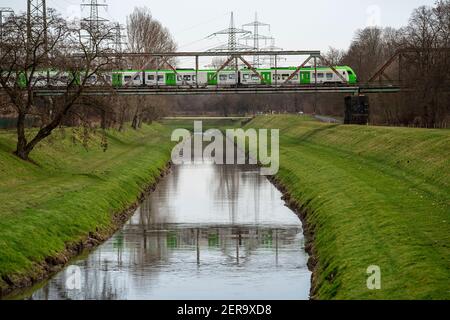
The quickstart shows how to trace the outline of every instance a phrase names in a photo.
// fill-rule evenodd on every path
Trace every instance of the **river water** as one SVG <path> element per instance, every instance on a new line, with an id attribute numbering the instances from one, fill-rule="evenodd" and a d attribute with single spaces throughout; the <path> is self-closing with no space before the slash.
<path id="1" fill-rule="evenodd" d="M 28 296 L 27 299 L 139 299 L 287 299 L 309 299 L 311 273 L 307 269 L 308 256 L 306 252 L 301 222 L 294 212 L 285 206 L 280 192 L 264 177 L 259 175 L 259 168 L 252 166 L 219 166 L 206 161 L 188 165 L 175 166 L 143 203 L 124 227 L 108 241 L 86 256 L 74 259 L 70 265 Z"/>

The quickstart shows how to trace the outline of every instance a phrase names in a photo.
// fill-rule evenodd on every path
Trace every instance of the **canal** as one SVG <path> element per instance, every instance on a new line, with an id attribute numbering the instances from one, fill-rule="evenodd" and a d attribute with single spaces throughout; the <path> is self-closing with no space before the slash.
<path id="1" fill-rule="evenodd" d="M 53 299 L 188 299 L 309 299 L 311 273 L 307 267 L 308 256 L 306 252 L 301 222 L 295 213 L 285 206 L 281 193 L 264 177 L 259 174 L 259 169 L 254 166 L 219 166 L 204 160 L 195 164 L 174 166 L 171 171 L 159 184 L 154 192 L 149 195 L 122 229 L 109 240 L 87 255 L 74 259 L 71 264 L 25 298 L 38 300 Z"/>

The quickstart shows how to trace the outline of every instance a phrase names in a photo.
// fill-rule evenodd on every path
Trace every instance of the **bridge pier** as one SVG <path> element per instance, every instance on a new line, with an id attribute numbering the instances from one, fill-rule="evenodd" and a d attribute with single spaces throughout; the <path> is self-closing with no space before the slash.
<path id="1" fill-rule="evenodd" d="M 345 97 L 345 115 L 344 124 L 367 125 L 369 121 L 370 109 L 369 100 L 369 96 L 357 94 L 355 95 Z"/>

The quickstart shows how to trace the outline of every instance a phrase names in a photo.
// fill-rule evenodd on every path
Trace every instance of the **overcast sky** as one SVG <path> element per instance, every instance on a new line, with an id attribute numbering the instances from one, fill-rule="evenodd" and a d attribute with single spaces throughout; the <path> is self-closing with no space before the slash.
<path id="1" fill-rule="evenodd" d="M 253 21 L 256 10 L 261 21 L 271 24 L 271 29 L 261 32 L 274 36 L 278 47 L 295 50 L 325 50 L 330 46 L 346 50 L 350 43 L 355 31 L 368 25 L 390 26 L 399 27 L 406 24 L 413 9 L 422 5 L 433 5 L 434 0 L 314 0 L 310 1 L 294 0 L 182 0 L 105 0 L 98 0 L 99 3 L 107 3 L 109 6 L 107 11 L 100 9 L 100 15 L 107 19 L 125 23 L 127 15 L 132 11 L 135 6 L 146 6 L 151 9 L 153 16 L 169 28 L 177 43 L 180 51 L 203 51 L 226 42 L 226 38 L 221 37 L 209 39 L 205 39 L 209 34 L 228 27 L 230 18 L 230 12 L 234 11 L 237 26 Z M 47 0 L 48 6 L 57 9 L 64 17 L 85 16 L 89 14 L 89 9 L 80 10 L 81 0 Z M 26 0 L 0 0 L 0 7 L 6 6 L 18 11 L 25 10 L 26 6 Z"/>

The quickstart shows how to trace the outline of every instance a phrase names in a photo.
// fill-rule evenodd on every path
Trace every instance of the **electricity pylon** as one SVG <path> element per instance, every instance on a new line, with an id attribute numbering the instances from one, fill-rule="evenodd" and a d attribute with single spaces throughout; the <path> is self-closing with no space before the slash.
<path id="1" fill-rule="evenodd" d="M 237 42 L 237 35 L 246 35 L 252 32 L 242 29 L 236 28 L 234 20 L 234 13 L 231 11 L 231 15 L 229 28 L 213 33 L 208 37 L 212 37 L 220 35 L 228 35 L 228 42 L 226 45 L 222 45 L 209 50 L 207 51 L 214 52 L 218 52 L 222 51 L 234 52 L 246 50 L 250 50 L 250 47 L 242 45 Z M 231 65 L 235 68 L 237 68 L 237 60 Z"/>
<path id="2" fill-rule="evenodd" d="M 47 13 L 46 0 L 27 0 L 27 40 L 30 45 L 33 41 L 34 37 L 43 37 L 44 44 L 43 48 L 47 51 L 48 44 L 47 33 Z"/>
<path id="3" fill-rule="evenodd" d="M 93 43 L 93 39 L 99 32 L 100 26 L 109 20 L 99 17 L 99 8 L 103 7 L 106 11 L 108 6 L 106 3 L 100 5 L 97 0 L 91 0 L 87 3 L 84 3 L 85 0 L 83 0 L 83 3 L 81 4 L 81 8 L 89 8 L 90 13 L 88 18 L 81 19 L 87 24 L 87 29 L 88 33 L 87 37 L 89 42 L 89 46 L 92 47 Z"/>
<path id="4" fill-rule="evenodd" d="M 267 45 L 267 41 L 272 39 L 272 37 L 266 36 L 260 34 L 260 28 L 265 27 L 266 27 L 270 30 L 270 24 L 264 23 L 259 21 L 258 19 L 258 15 L 259 14 L 255 13 L 255 20 L 252 22 L 243 25 L 243 28 L 248 27 L 253 27 L 253 35 L 249 35 L 245 37 L 241 38 L 241 40 L 245 40 L 247 43 L 248 39 L 253 41 L 253 50 L 257 52 L 258 51 L 260 51 L 260 40 L 265 40 Z M 260 67 L 260 57 L 256 55 L 253 58 L 253 65 L 256 67 Z"/>

